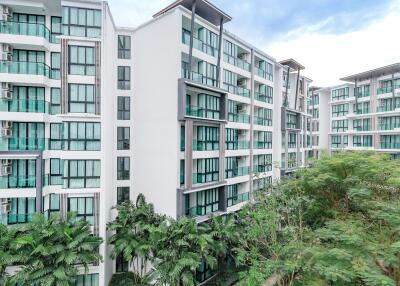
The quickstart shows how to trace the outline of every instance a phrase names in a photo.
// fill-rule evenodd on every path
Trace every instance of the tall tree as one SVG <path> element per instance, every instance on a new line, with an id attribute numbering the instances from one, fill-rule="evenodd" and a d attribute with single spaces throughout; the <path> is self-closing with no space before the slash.
<path id="1" fill-rule="evenodd" d="M 212 247 L 213 239 L 211 235 L 205 231 L 204 226 L 198 224 L 192 219 L 183 218 L 177 221 L 170 219 L 165 220 L 152 234 L 152 240 L 155 244 L 155 259 L 154 264 L 155 272 L 153 276 L 161 285 L 180 286 L 190 286 L 196 284 L 195 277 L 196 270 L 203 261 L 212 267 L 216 267 L 217 259 L 214 255 Z"/>
<path id="2" fill-rule="evenodd" d="M 16 233 L 16 238 L 12 244 L 12 248 L 19 253 L 23 259 L 20 260 L 21 268 L 11 279 L 12 283 L 19 283 L 23 285 L 32 285 L 67 286 L 74 281 L 74 277 L 78 274 L 77 266 L 82 266 L 87 272 L 89 265 L 101 259 L 98 249 L 103 239 L 92 235 L 90 226 L 86 220 L 77 220 L 75 216 L 69 215 L 67 220 L 63 220 L 58 216 L 54 215 L 47 219 L 41 214 L 35 214 L 31 222 L 19 228 Z"/>
<path id="3" fill-rule="evenodd" d="M 116 219 L 108 225 L 107 229 L 113 233 L 108 242 L 113 246 L 111 257 L 114 258 L 121 256 L 133 266 L 135 273 L 139 275 L 140 278 L 145 278 L 150 272 L 148 265 L 152 263 L 153 258 L 154 246 L 150 238 L 151 233 L 160 223 L 163 219 L 163 216 L 155 214 L 153 205 L 146 202 L 145 197 L 140 193 L 135 203 L 131 202 L 125 202 L 116 207 L 118 214 Z"/>

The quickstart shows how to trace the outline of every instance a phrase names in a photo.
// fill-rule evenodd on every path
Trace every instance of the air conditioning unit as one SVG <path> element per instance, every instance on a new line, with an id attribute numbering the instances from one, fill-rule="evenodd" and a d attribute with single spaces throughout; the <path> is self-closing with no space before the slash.
<path id="1" fill-rule="evenodd" d="M 7 199 L 1 199 L 0 212 L 4 214 L 5 214 L 11 211 L 11 200 Z"/>
<path id="2" fill-rule="evenodd" d="M 9 159 L 2 159 L 1 161 L 1 165 L 4 166 L 11 166 L 12 165 L 12 161 Z"/>
<path id="3" fill-rule="evenodd" d="M 8 90 L 3 90 L 2 93 L 2 97 L 0 98 L 7 100 L 11 100 L 12 96 L 12 92 Z"/>
<path id="4" fill-rule="evenodd" d="M 5 57 L 6 61 L 12 61 L 13 57 L 11 53 L 7 53 Z"/>
<path id="5" fill-rule="evenodd" d="M 246 107 L 243 105 L 238 105 L 237 108 L 238 112 L 245 112 L 246 111 Z"/>
<path id="6" fill-rule="evenodd" d="M 4 21 L 5 22 L 11 21 L 12 19 L 10 15 L 0 15 L 0 20 Z"/>
<path id="7" fill-rule="evenodd" d="M 237 84 L 238 82 L 238 86 L 244 87 L 246 84 L 246 79 L 242 78 L 240 79 L 238 79 Z"/>
<path id="8" fill-rule="evenodd" d="M 6 15 L 11 15 L 11 11 L 9 7 L 7 6 L 3 6 L 3 14 Z"/>
<path id="9" fill-rule="evenodd" d="M 11 175 L 12 173 L 12 166 L 10 165 L 8 166 L 2 166 L 1 172 L 3 177 L 4 176 Z"/>
<path id="10" fill-rule="evenodd" d="M 13 128 L 12 127 L 12 122 L 10 121 L 2 121 L 2 128 L 7 129 Z"/>
<path id="11" fill-rule="evenodd" d="M 11 46 L 7 44 L 3 44 L 3 52 L 6 53 L 11 53 L 12 51 L 12 47 Z"/>
<path id="12" fill-rule="evenodd" d="M 1 133 L 2 137 L 8 138 L 12 136 L 12 130 L 8 128 L 3 128 Z"/>
<path id="13" fill-rule="evenodd" d="M 11 86 L 12 87 L 10 83 L 6 82 L 3 82 L 2 85 L 2 89 L 5 90 L 11 90 Z"/>
<path id="14" fill-rule="evenodd" d="M 245 130 L 241 129 L 239 129 L 238 128 L 237 133 L 239 136 L 241 135 L 244 135 L 245 134 Z"/>

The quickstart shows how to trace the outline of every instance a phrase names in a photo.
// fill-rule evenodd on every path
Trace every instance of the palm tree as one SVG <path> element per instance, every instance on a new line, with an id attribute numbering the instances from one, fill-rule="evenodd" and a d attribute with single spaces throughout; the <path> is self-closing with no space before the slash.
<path id="1" fill-rule="evenodd" d="M 135 203 L 131 202 L 125 202 L 116 207 L 118 214 L 117 218 L 109 224 L 107 229 L 113 233 L 108 242 L 109 244 L 114 246 L 111 257 L 115 259 L 117 257 L 122 256 L 125 261 L 129 261 L 132 266 L 133 264 L 134 272 L 140 276 L 140 278 L 145 278 L 149 272 L 148 267 L 152 260 L 153 246 L 150 240 L 150 236 L 153 229 L 157 227 L 163 219 L 162 216 L 155 214 L 153 205 L 147 203 L 143 194 L 139 194 Z"/>
<path id="2" fill-rule="evenodd" d="M 154 265 L 155 271 L 153 277 L 156 280 L 162 285 L 179 286 L 190 286 L 196 284 L 194 273 L 203 260 L 212 267 L 215 267 L 217 261 L 213 255 L 211 245 L 213 240 L 210 234 L 207 234 L 203 226 L 199 225 L 192 219 L 184 218 L 177 221 L 170 219 L 165 220 L 153 233 L 152 240 L 155 246 L 155 255 Z"/>
<path id="3" fill-rule="evenodd" d="M 90 264 L 102 259 L 98 251 L 102 239 L 92 235 L 89 223 L 84 220 L 77 221 L 74 215 L 69 214 L 66 220 L 62 220 L 58 215 L 54 215 L 47 220 L 42 214 L 35 214 L 31 223 L 25 225 L 18 229 L 16 233 L 16 238 L 12 245 L 13 249 L 19 252 L 23 258 L 19 261 L 22 266 L 20 270 L 10 279 L 13 284 L 17 282 L 23 285 L 32 285 L 67 286 L 74 281 L 74 277 L 78 274 L 77 266 L 83 266 L 87 273 Z"/>
<path id="4" fill-rule="evenodd" d="M 7 276 L 6 275 L 6 267 L 14 264 L 18 262 L 21 258 L 19 254 L 13 252 L 11 248 L 11 244 L 15 237 L 15 230 L 4 225 L 0 224 L 0 285 L 5 285 Z"/>
<path id="5" fill-rule="evenodd" d="M 228 215 L 226 216 L 217 216 L 211 218 L 207 225 L 207 232 L 211 235 L 213 239 L 213 243 L 210 245 L 213 249 L 214 255 L 219 261 L 220 266 L 222 266 L 225 259 L 236 262 L 237 253 L 240 245 L 241 239 L 241 234 L 237 231 L 238 227 L 237 223 L 233 215 Z"/>

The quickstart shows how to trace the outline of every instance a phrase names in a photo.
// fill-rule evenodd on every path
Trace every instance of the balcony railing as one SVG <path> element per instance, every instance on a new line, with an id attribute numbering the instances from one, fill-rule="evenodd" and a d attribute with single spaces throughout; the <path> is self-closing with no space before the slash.
<path id="1" fill-rule="evenodd" d="M 44 138 L 36 138 L 30 137 L 32 138 L 22 137 L 10 137 L 12 138 L 8 138 L 8 150 L 6 151 L 17 150 L 45 150 L 46 146 L 46 139 Z"/>
<path id="2" fill-rule="evenodd" d="M 193 80 L 195 82 L 210 86 L 217 87 L 217 82 L 215 78 L 208 77 L 202 74 L 192 71 L 191 72 L 191 80 Z M 181 70 L 182 74 L 182 77 L 188 79 L 189 79 L 189 70 L 185 69 L 183 69 Z"/>
<path id="3" fill-rule="evenodd" d="M 41 113 L 48 113 L 49 111 L 49 103 L 43 100 L 39 100 L 27 99 L 25 100 L 0 100 L 0 111 L 11 112 L 20 112 Z"/>
<path id="4" fill-rule="evenodd" d="M 219 150 L 219 142 L 217 141 L 205 141 L 193 140 L 193 150 L 196 151 L 206 151 Z"/>
<path id="5" fill-rule="evenodd" d="M 377 93 L 379 94 L 383 94 L 392 92 L 393 88 L 392 90 L 392 86 L 388 86 L 386 87 L 382 87 L 377 89 Z"/>
<path id="6" fill-rule="evenodd" d="M 400 122 L 399 124 L 393 123 L 389 123 L 387 124 L 379 124 L 378 126 L 379 130 L 384 130 L 382 131 L 389 130 L 394 130 L 396 128 L 400 128 Z"/>
<path id="7" fill-rule="evenodd" d="M 7 223 L 8 225 L 15 224 L 27 223 L 32 221 L 33 214 L 9 214 L 11 213 L 7 214 Z"/>
<path id="8" fill-rule="evenodd" d="M 239 58 L 235 57 L 232 56 L 226 53 L 224 53 L 224 61 L 230 64 L 238 67 L 244 70 L 249 71 L 250 71 L 251 64 Z"/>
<path id="9" fill-rule="evenodd" d="M 230 93 L 245 97 L 249 98 L 250 96 L 250 90 L 246 88 L 239 86 L 232 85 L 227 83 L 224 83 L 224 89 Z"/>
<path id="10" fill-rule="evenodd" d="M 265 94 L 259 92 L 255 92 L 255 99 L 259 101 L 267 103 L 271 103 L 272 104 L 273 102 L 273 98 L 269 96 L 268 96 Z"/>
<path id="11" fill-rule="evenodd" d="M 257 149 L 271 149 L 272 147 L 272 142 L 260 141 L 254 141 L 254 148 Z"/>
<path id="12" fill-rule="evenodd" d="M 194 173 L 193 176 L 193 184 L 198 184 L 202 183 L 215 182 L 219 180 L 219 173 L 217 172 L 214 172 L 210 173 Z"/>
<path id="13" fill-rule="evenodd" d="M 263 165 L 254 165 L 253 168 L 254 172 L 259 173 L 268 172 L 272 171 L 272 162 L 271 164 Z"/>
<path id="14" fill-rule="evenodd" d="M 259 125 L 267 126 L 271 126 L 272 124 L 272 119 L 263 118 L 263 117 L 254 116 L 254 124 Z"/>
<path id="15" fill-rule="evenodd" d="M 268 73 L 264 70 L 257 67 L 255 67 L 255 74 L 256 74 L 261 77 L 267 79 L 271 81 L 273 81 L 273 75 L 269 73 Z"/>
<path id="16" fill-rule="evenodd" d="M 218 48 L 212 46 L 206 43 L 201 40 L 194 37 L 193 40 L 193 47 L 196 49 L 215 57 L 218 55 Z M 190 45 L 190 35 L 191 35 L 190 31 L 183 29 L 182 30 L 182 42 L 187 45 Z"/>
<path id="17" fill-rule="evenodd" d="M 228 120 L 231 122 L 244 123 L 249 124 L 250 122 L 250 115 L 246 114 L 242 114 L 230 113 L 228 115 Z"/>
<path id="18" fill-rule="evenodd" d="M 202 107 L 190 105 L 189 105 L 187 106 L 186 107 L 186 115 L 189 116 L 205 118 L 214 119 L 220 119 L 220 114 L 219 110 L 214 110 L 206 109 Z"/>
<path id="19" fill-rule="evenodd" d="M 0 177 L 0 189 L 19 188 L 35 188 L 36 186 L 36 177 L 34 176 L 18 176 L 10 175 L 8 176 L 4 176 Z"/>
<path id="20" fill-rule="evenodd" d="M 386 104 L 382 106 L 378 106 L 377 108 L 377 112 L 384 112 L 393 111 L 397 108 L 400 108 L 400 101 L 396 102 L 395 106 L 392 105 L 394 104 Z"/>
<path id="21" fill-rule="evenodd" d="M 226 143 L 226 149 L 229 150 L 239 150 L 250 149 L 250 141 L 229 141 L 227 142 Z"/>
<path id="22" fill-rule="evenodd" d="M 35 75 L 39 75 L 43 76 L 50 77 L 50 69 L 47 65 L 43 63 L 27 62 L 5 61 L 0 61 L 0 73 L 21 74 Z"/>
<path id="23" fill-rule="evenodd" d="M 388 143 L 384 142 L 380 144 L 380 149 L 400 149 L 400 142 L 396 142 Z"/>
<path id="24" fill-rule="evenodd" d="M 13 21 L 0 21 L 0 33 L 7 34 L 19 35 L 30 36 L 41 37 L 45 38 L 48 42 L 53 43 L 57 43 L 57 39 L 44 24 L 36 23 L 15 22 Z"/>
<path id="25" fill-rule="evenodd" d="M 215 210 L 209 209 L 211 210 L 205 210 L 204 206 L 195 206 L 186 210 L 186 216 L 189 217 L 193 218 L 194 217 L 202 216 L 213 213 L 217 212 L 220 210 Z M 216 201 L 215 204 L 217 204 L 220 202 Z"/>
<path id="26" fill-rule="evenodd" d="M 239 204 L 243 202 L 249 201 L 250 194 L 248 193 L 250 192 L 246 192 L 246 193 L 239 194 L 235 196 L 228 198 L 227 199 L 227 205 L 228 207 L 233 206 Z"/>
<path id="27" fill-rule="evenodd" d="M 235 169 L 231 170 L 226 170 L 225 173 L 225 178 L 232 178 L 241 176 L 245 176 L 249 174 L 249 169 L 251 169 L 247 166 L 243 167 L 239 167 Z"/>

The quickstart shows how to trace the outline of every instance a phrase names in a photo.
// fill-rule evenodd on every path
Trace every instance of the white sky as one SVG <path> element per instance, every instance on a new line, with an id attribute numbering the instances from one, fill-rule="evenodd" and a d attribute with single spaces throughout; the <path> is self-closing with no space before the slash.
<path id="1" fill-rule="evenodd" d="M 314 85 L 323 86 L 335 85 L 340 83 L 339 78 L 361 72 L 398 62 L 400 62 L 400 1 L 394 2 L 390 13 L 383 18 L 377 19 L 368 26 L 361 30 L 353 32 L 336 35 L 325 35 L 313 32 L 314 28 L 309 27 L 290 32 L 287 36 L 288 39 L 275 42 L 265 48 L 271 55 L 278 59 L 293 58 L 303 64 L 306 68 L 304 74 L 312 79 Z M 295 39 L 291 39 L 292 36 L 300 33 L 304 33 Z"/>
<path id="2" fill-rule="evenodd" d="M 371 22 L 359 30 L 346 33 L 335 34 L 321 32 L 321 27 L 332 19 L 328 18 L 322 22 L 311 25 L 305 25 L 282 36 L 271 42 L 257 46 L 278 60 L 293 58 L 306 67 L 302 74 L 314 80 L 313 85 L 328 86 L 340 84 L 339 78 L 397 62 L 400 62 L 400 0 L 393 0 L 392 7 L 386 15 Z M 126 26 L 136 26 L 150 19 L 151 15 L 170 4 L 173 0 L 108 0 L 117 25 Z M 234 21 L 238 21 L 239 15 L 231 15 Z M 248 42 L 256 44 L 252 39 L 244 38 Z M 230 32 L 236 32 L 229 27 Z"/>

